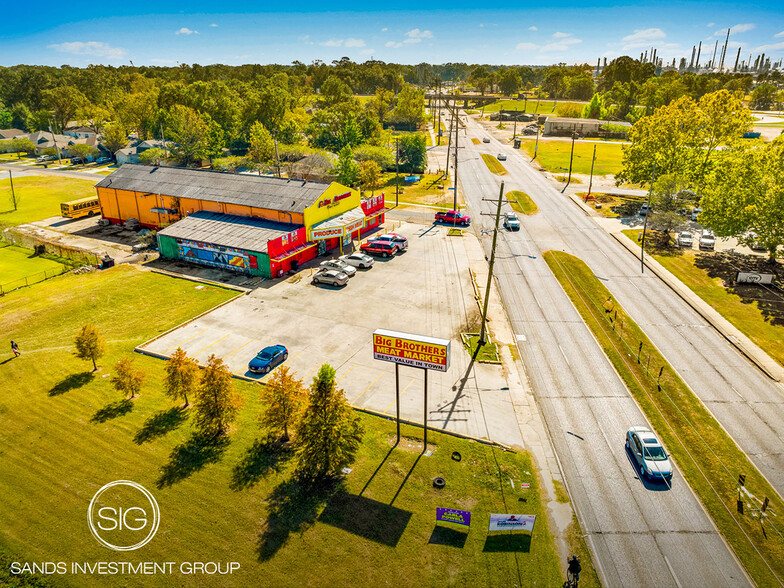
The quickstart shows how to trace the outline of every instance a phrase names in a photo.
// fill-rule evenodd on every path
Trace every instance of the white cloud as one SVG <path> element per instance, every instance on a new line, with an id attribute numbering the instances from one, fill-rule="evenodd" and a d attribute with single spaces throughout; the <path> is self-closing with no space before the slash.
<path id="1" fill-rule="evenodd" d="M 347 38 L 344 43 L 344 46 L 348 48 L 356 48 L 363 47 L 366 45 L 365 41 L 361 39 L 351 38 Z"/>
<path id="2" fill-rule="evenodd" d="M 621 40 L 628 44 L 641 43 L 646 44 L 652 41 L 665 38 L 666 34 L 659 28 L 650 28 L 637 30 L 632 34 L 624 37 Z"/>
<path id="3" fill-rule="evenodd" d="M 419 38 L 408 38 L 403 41 L 404 44 L 414 44 L 421 43 L 423 39 Z"/>
<path id="4" fill-rule="evenodd" d="M 521 42 L 516 45 L 516 49 L 521 51 L 526 50 L 535 50 L 539 48 L 539 45 L 533 43 L 527 42 Z"/>
<path id="5" fill-rule="evenodd" d="M 736 24 L 731 27 L 731 33 L 740 33 L 747 32 L 756 28 L 756 25 L 751 23 L 746 23 L 744 24 Z"/>
<path id="6" fill-rule="evenodd" d="M 780 43 L 764 45 L 755 48 L 753 51 L 756 52 L 775 50 L 784 49 L 784 42 L 780 42 Z"/>
<path id="7" fill-rule="evenodd" d="M 420 30 L 419 28 L 415 28 L 405 33 L 405 36 L 411 38 L 416 38 L 420 39 L 429 38 L 433 38 L 433 33 L 429 30 Z"/>
<path id="8" fill-rule="evenodd" d="M 569 46 L 581 43 L 582 40 L 570 37 L 568 38 L 564 38 L 559 41 L 547 44 L 541 47 L 540 50 L 541 53 L 547 53 L 551 52 L 564 51 L 568 50 Z"/>
<path id="9" fill-rule="evenodd" d="M 773 36 L 777 38 L 784 37 L 784 31 L 782 31 L 778 33 Z"/>
<path id="10" fill-rule="evenodd" d="M 385 43 L 385 47 L 392 48 L 398 48 L 402 47 L 403 44 L 399 42 L 389 41 Z"/>
<path id="11" fill-rule="evenodd" d="M 48 48 L 53 49 L 59 52 L 80 55 L 99 57 L 116 60 L 124 58 L 127 53 L 126 49 L 113 47 L 103 42 L 89 41 L 91 42 L 67 42 L 49 45 Z"/>
<path id="12" fill-rule="evenodd" d="M 388 27 L 385 27 L 381 29 L 381 32 L 386 32 L 388 31 Z"/>
<path id="13" fill-rule="evenodd" d="M 213 23 L 209 25 L 209 26 L 213 28 L 216 28 L 220 25 Z"/>
<path id="14" fill-rule="evenodd" d="M 375 50 L 370 48 L 368 48 L 361 51 L 360 50 L 360 54 L 365 55 L 370 55 L 372 56 L 375 52 Z"/>
<path id="15" fill-rule="evenodd" d="M 538 31 L 538 27 L 534 26 L 530 26 L 529 28 L 528 26 L 528 30 L 533 31 Z"/>
<path id="16" fill-rule="evenodd" d="M 344 40 L 342 39 L 331 39 L 324 42 L 319 43 L 319 45 L 327 47 L 339 47 L 343 45 Z"/>
<path id="17" fill-rule="evenodd" d="M 556 32 L 552 35 L 555 38 L 564 38 L 572 36 L 572 33 Z"/>
<path id="18" fill-rule="evenodd" d="M 364 40 L 355 38 L 348 38 L 344 39 L 330 39 L 325 41 L 318 44 L 325 47 L 336 47 L 357 48 L 364 47 L 366 44 Z M 306 34 L 305 38 L 309 38 Z"/>
<path id="19" fill-rule="evenodd" d="M 713 22 L 711 22 L 706 25 L 709 28 L 713 28 L 715 25 L 715 23 Z"/>
<path id="20" fill-rule="evenodd" d="M 192 30 L 186 27 L 183 27 L 177 31 L 175 31 L 175 34 L 180 35 L 186 35 L 199 34 L 197 30 Z"/>

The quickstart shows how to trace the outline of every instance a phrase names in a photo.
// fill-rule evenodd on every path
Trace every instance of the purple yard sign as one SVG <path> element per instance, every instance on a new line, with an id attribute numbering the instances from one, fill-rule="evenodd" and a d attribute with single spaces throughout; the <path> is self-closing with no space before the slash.
<path id="1" fill-rule="evenodd" d="M 437 507 L 436 517 L 437 521 L 456 523 L 461 525 L 470 526 L 471 512 L 460 510 L 447 508 Z"/>

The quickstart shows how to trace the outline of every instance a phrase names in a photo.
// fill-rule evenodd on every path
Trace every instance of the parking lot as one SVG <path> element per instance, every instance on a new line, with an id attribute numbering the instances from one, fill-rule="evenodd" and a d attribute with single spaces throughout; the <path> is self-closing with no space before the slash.
<path id="1" fill-rule="evenodd" d="M 487 267 L 478 240 L 471 234 L 448 237 L 446 227 L 405 223 L 395 230 L 409 238 L 408 251 L 389 259 L 377 257 L 371 269 L 360 269 L 344 288 L 311 284 L 313 268 L 305 267 L 293 276 L 255 290 L 143 346 L 144 351 L 167 357 L 179 346 L 203 364 L 212 353 L 223 359 L 234 374 L 263 381 L 268 375 L 260 376 L 247 371 L 248 362 L 264 347 L 280 343 L 288 349 L 286 365 L 308 384 L 324 362 L 336 368 L 338 381 L 352 405 L 393 416 L 395 412 L 395 391 L 394 364 L 372 359 L 372 332 L 380 328 L 451 339 L 451 367 L 446 373 L 428 372 L 429 424 L 475 437 L 489 437 L 483 409 L 502 442 L 522 444 L 509 392 L 499 366 L 476 364 L 469 370 L 470 358 L 459 337 L 469 324 L 478 325 L 479 310 L 469 268 L 471 264 Z M 423 417 L 423 369 L 400 367 L 401 417 L 421 422 Z M 481 400 L 474 375 L 480 370 Z"/>

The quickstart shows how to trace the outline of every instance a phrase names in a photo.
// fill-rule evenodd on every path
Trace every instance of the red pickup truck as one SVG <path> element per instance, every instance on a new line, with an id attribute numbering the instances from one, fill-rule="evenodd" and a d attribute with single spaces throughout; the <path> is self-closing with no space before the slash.
<path id="1" fill-rule="evenodd" d="M 435 214 L 435 221 L 449 224 L 467 226 L 471 223 L 471 218 L 461 212 L 453 210 L 448 211 L 440 211 Z"/>

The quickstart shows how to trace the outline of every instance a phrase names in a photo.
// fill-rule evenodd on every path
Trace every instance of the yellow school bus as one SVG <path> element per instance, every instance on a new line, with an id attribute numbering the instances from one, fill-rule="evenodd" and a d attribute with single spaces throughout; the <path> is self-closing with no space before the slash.
<path id="1" fill-rule="evenodd" d="M 91 216 L 95 214 L 100 214 L 101 210 L 98 198 L 96 197 L 90 197 L 77 200 L 61 203 L 61 216 L 71 218 L 78 218 L 86 216 Z"/>

